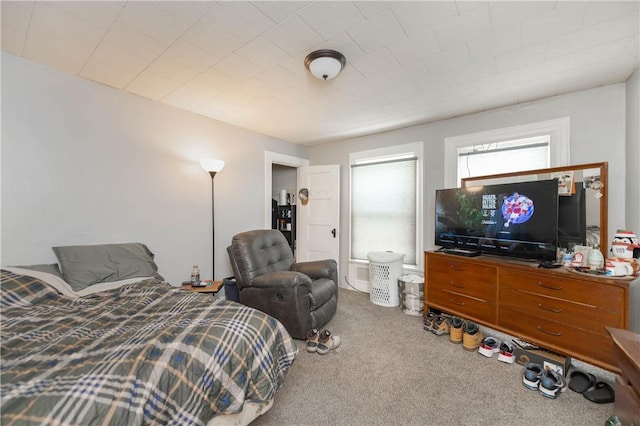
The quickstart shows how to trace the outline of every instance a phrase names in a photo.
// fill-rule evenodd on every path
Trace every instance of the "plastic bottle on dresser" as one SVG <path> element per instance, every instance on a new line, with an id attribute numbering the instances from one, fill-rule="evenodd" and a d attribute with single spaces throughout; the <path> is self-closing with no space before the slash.
<path id="1" fill-rule="evenodd" d="M 193 265 L 193 267 L 191 275 L 191 285 L 194 286 L 198 286 L 200 283 L 200 273 L 198 265 Z"/>

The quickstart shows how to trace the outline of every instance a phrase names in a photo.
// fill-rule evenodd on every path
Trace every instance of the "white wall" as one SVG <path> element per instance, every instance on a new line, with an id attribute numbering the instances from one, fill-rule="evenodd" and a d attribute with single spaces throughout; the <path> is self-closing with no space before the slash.
<path id="1" fill-rule="evenodd" d="M 2 57 L 1 234 L 0 262 L 5 265 L 57 262 L 50 247 L 58 245 L 95 244 L 139 241 L 147 244 L 156 255 L 161 274 L 175 285 L 188 278 L 192 264 L 199 263 L 203 278 L 210 278 L 212 258 L 211 229 L 211 177 L 198 166 L 200 158 L 215 157 L 226 161 L 225 167 L 215 178 L 216 212 L 216 279 L 232 275 L 225 249 L 234 233 L 264 226 L 264 154 L 266 150 L 305 158 L 307 153 L 303 147 L 231 126 L 79 78 L 3 53 Z"/>
<path id="2" fill-rule="evenodd" d="M 625 154 L 626 162 L 626 183 L 627 187 L 626 198 L 626 229 L 634 231 L 640 237 L 640 128 L 640 70 L 637 68 L 627 81 L 626 86 L 626 150 Z"/>
<path id="3" fill-rule="evenodd" d="M 609 165 L 609 187 L 617 189 L 609 192 L 609 226 L 610 235 L 617 229 L 625 226 L 625 173 L 625 84 L 617 84 L 538 100 L 474 114 L 369 136 L 310 147 L 308 157 L 311 165 L 330 164 L 340 164 L 343 178 L 341 185 L 341 205 L 349 206 L 349 168 L 348 157 L 350 152 L 418 141 L 424 142 L 424 173 L 425 185 L 424 214 L 425 219 L 424 236 L 425 250 L 433 248 L 433 215 L 435 190 L 444 186 L 444 138 L 564 117 L 571 117 L 571 137 L 570 156 L 572 164 L 608 161 Z M 347 271 L 349 219 L 347 208 L 341 212 L 341 252 L 340 267 L 342 271 Z"/>

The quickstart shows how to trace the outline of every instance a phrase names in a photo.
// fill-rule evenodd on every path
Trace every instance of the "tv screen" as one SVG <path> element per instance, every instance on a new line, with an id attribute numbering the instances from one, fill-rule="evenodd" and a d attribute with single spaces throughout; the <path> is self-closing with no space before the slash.
<path id="1" fill-rule="evenodd" d="M 459 249 L 476 252 L 548 261 L 556 259 L 558 228 L 558 179 L 549 180 L 437 190 L 435 206 L 435 244 L 446 248 Z"/>
<path id="2" fill-rule="evenodd" d="M 569 196 L 559 196 L 559 202 L 558 225 L 558 246 L 561 247 L 571 249 L 576 245 L 586 245 L 587 236 L 586 213 L 586 198 L 585 189 L 582 184 L 576 183 L 575 188 L 575 192 Z"/>

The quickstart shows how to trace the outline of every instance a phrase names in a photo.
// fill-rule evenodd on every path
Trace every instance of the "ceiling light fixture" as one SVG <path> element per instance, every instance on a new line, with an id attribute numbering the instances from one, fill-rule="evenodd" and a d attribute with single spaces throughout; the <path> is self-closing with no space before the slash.
<path id="1" fill-rule="evenodd" d="M 312 52 L 306 56 L 304 63 L 306 68 L 318 79 L 329 80 L 337 76 L 346 64 L 346 59 L 344 55 L 334 50 L 324 49 Z"/>

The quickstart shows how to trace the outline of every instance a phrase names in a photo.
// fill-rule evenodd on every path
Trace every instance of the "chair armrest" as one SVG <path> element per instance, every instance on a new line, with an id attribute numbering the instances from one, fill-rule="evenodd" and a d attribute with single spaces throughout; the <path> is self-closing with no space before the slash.
<path id="1" fill-rule="evenodd" d="M 278 271 L 264 274 L 255 277 L 251 282 L 251 287 L 258 288 L 291 288 L 299 286 L 304 286 L 311 287 L 312 279 L 308 276 L 302 273 L 293 271 Z"/>
<path id="2" fill-rule="evenodd" d="M 313 280 L 316 280 L 322 278 L 329 278 L 337 284 L 337 262 L 332 259 L 323 260 L 297 263 L 292 266 L 292 270 L 295 271 L 300 272 L 308 276 Z"/>

